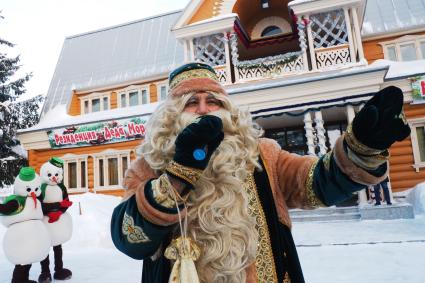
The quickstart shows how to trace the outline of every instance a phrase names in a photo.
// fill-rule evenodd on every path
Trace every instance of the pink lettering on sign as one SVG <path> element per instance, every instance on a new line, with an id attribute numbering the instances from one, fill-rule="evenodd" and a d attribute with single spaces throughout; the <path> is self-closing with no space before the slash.
<path id="1" fill-rule="evenodd" d="M 81 142 L 88 142 L 92 140 L 96 140 L 96 134 L 93 130 L 89 132 L 71 134 L 67 134 L 63 135 L 57 134 L 54 135 L 55 140 L 55 144 L 58 145 L 75 144 Z"/>
<path id="2" fill-rule="evenodd" d="M 108 140 L 112 139 L 113 138 L 119 139 L 126 136 L 125 129 L 122 127 L 116 127 L 112 128 L 104 127 L 104 131 L 103 129 L 105 139 Z"/>
<path id="3" fill-rule="evenodd" d="M 137 135 L 145 135 L 145 129 L 144 125 L 140 124 L 136 124 L 132 122 L 127 124 L 129 133 L 130 136 Z"/>

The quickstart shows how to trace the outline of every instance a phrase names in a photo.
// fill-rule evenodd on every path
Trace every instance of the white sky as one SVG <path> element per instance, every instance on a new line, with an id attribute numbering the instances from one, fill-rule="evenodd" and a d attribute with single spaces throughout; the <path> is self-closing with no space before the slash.
<path id="1" fill-rule="evenodd" d="M 13 48 L 1 49 L 2 52 L 6 52 L 9 57 L 21 54 L 22 73 L 32 72 L 33 76 L 26 85 L 27 92 L 26 97 L 30 97 L 40 94 L 46 95 L 65 37 L 132 21 L 167 12 L 183 9 L 190 0 L 36 0 L 1 0 L 0 9 L 4 18 L 0 22 L 0 38 L 7 40 L 15 44 Z"/>

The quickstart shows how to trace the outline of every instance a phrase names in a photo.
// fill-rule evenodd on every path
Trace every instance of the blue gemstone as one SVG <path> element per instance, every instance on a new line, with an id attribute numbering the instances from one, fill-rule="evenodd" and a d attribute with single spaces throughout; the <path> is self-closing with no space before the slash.
<path id="1" fill-rule="evenodd" d="M 196 149 L 195 151 L 194 149 L 193 156 L 195 159 L 196 160 L 201 161 L 199 160 L 204 160 L 206 156 L 206 152 L 202 149 Z"/>

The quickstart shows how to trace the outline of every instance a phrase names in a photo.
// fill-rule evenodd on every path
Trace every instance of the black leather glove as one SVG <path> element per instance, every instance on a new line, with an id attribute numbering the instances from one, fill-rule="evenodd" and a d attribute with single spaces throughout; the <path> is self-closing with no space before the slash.
<path id="1" fill-rule="evenodd" d="M 383 151 L 387 149 L 396 141 L 401 141 L 410 135 L 410 128 L 407 123 L 402 109 L 403 105 L 403 94 L 400 88 L 389 86 L 376 93 L 365 105 L 352 121 L 352 130 L 355 137 L 359 142 L 371 148 Z"/>
<path id="2" fill-rule="evenodd" d="M 177 137 L 175 143 L 175 153 L 172 162 L 167 166 L 166 171 L 175 177 L 179 178 L 193 185 L 197 180 L 204 169 L 206 168 L 211 157 L 214 152 L 220 144 L 224 137 L 222 120 L 216 116 L 206 115 L 199 118 L 194 122 L 188 125 Z"/>

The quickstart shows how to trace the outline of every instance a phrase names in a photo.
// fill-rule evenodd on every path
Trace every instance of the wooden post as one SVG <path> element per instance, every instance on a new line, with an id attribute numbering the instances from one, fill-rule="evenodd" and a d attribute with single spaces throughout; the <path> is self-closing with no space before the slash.
<path id="1" fill-rule="evenodd" d="M 350 57 L 350 61 L 353 63 L 357 62 L 356 61 L 356 55 L 354 51 L 353 39 L 352 32 L 350 17 L 349 13 L 348 8 L 344 8 L 344 13 L 346 24 L 346 26 L 349 44 Z"/>

